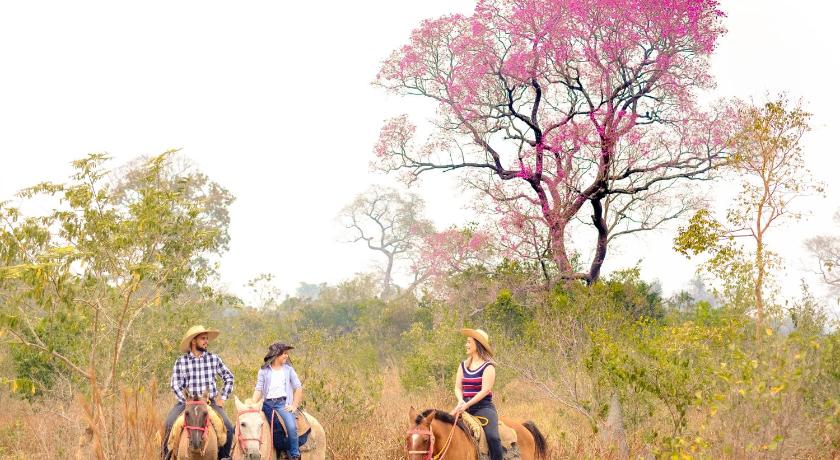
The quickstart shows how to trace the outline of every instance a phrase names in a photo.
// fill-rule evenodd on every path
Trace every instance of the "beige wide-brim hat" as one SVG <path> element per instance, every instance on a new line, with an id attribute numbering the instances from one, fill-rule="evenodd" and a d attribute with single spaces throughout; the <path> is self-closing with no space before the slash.
<path id="1" fill-rule="evenodd" d="M 465 328 L 460 330 L 461 333 L 466 336 L 472 338 L 481 344 L 488 352 L 493 353 L 488 334 L 484 330 L 480 329 L 471 329 Z"/>
<path id="2" fill-rule="evenodd" d="M 208 329 L 201 325 L 196 325 L 198 326 L 193 326 L 187 331 L 182 340 L 180 344 L 179 350 L 186 353 L 190 351 L 190 343 L 193 338 L 200 334 L 204 333 L 208 333 L 208 340 L 212 340 L 219 336 L 219 331 L 217 330 Z"/>

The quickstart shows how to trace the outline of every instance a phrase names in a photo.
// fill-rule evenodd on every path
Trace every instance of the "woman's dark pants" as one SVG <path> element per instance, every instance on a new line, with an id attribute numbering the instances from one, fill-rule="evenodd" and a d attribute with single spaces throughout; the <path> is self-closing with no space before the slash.
<path id="1" fill-rule="evenodd" d="M 487 441 L 491 460 L 503 460 L 504 454 L 499 433 L 498 426 L 499 421 L 496 409 L 492 402 L 484 399 L 467 409 L 468 414 L 478 417 L 485 417 L 489 422 L 483 427 Z"/>

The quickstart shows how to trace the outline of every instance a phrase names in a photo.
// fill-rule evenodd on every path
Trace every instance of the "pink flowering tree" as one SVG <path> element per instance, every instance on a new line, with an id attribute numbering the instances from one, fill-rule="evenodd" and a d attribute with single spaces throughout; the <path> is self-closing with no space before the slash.
<path id="1" fill-rule="evenodd" d="M 451 276 L 477 266 L 484 266 L 494 261 L 494 244 L 489 234 L 485 231 L 452 227 L 446 230 L 431 232 L 425 236 L 422 243 L 419 247 L 412 265 L 412 271 L 414 275 L 414 281 L 406 291 L 412 291 L 422 286 L 437 294 L 446 296 L 447 283 Z"/>
<path id="2" fill-rule="evenodd" d="M 397 50 L 385 61 L 375 83 L 397 94 L 429 97 L 439 107 L 431 135 L 419 140 L 407 115 L 386 121 L 375 149 L 377 166 L 386 171 L 400 171 L 409 182 L 428 171 L 460 171 L 469 183 L 476 184 L 498 203 L 517 203 L 500 207 L 510 222 L 536 222 L 546 230 L 548 251 L 562 278 L 593 282 L 599 277 L 611 233 L 645 230 L 674 212 L 643 205 L 646 197 L 663 197 L 681 181 L 704 179 L 725 159 L 731 112 L 720 108 L 701 110 L 696 101 L 698 92 L 712 87 L 707 61 L 724 29 L 716 0 L 480 0 L 472 16 L 453 15 L 425 21 L 412 33 L 409 43 Z M 570 225 L 578 217 L 592 225 L 598 234 L 588 270 L 577 270 L 572 263 L 567 243 Z M 644 224 L 639 224 L 639 213 L 649 212 Z M 592 215 L 580 215 L 588 203 Z"/>

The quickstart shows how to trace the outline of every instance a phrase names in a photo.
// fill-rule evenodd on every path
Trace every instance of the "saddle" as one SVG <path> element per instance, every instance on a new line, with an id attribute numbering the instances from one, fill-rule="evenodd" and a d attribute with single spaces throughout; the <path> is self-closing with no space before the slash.
<path id="1" fill-rule="evenodd" d="M 297 433 L 300 443 L 299 445 L 301 452 L 307 452 L 315 449 L 315 444 L 314 439 L 310 442 L 309 438 L 312 428 L 304 411 L 299 408 L 295 413 L 295 417 L 297 428 Z M 282 417 L 277 416 L 273 418 L 279 422 L 284 432 L 288 434 L 288 430 L 286 427 Z"/>
<path id="2" fill-rule="evenodd" d="M 468 429 L 474 441 L 479 446 L 479 459 L 489 458 L 489 449 L 483 427 L 482 421 L 466 412 L 461 412 L 461 418 Z M 517 443 L 517 436 L 516 431 L 499 420 L 499 432 L 502 446 L 505 451 L 505 460 L 520 459 Z M 484 420 L 485 425 L 487 420 Z"/>
<path id="3" fill-rule="evenodd" d="M 223 445 L 227 439 L 227 434 L 225 426 L 221 417 L 211 406 L 208 406 L 208 416 L 213 429 L 216 435 L 218 444 Z M 184 431 L 185 422 L 183 413 L 181 413 L 174 423 L 171 430 L 167 442 L 169 452 L 177 452 L 182 432 Z"/>

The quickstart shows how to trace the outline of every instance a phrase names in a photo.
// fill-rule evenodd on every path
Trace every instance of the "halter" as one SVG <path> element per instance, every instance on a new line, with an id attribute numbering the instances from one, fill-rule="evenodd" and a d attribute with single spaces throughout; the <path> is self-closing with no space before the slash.
<path id="1" fill-rule="evenodd" d="M 261 450 L 263 441 L 262 438 L 262 432 L 260 432 L 260 436 L 256 438 L 246 438 L 242 435 L 242 431 L 240 427 L 239 431 L 239 435 L 237 437 L 237 441 L 243 452 L 245 448 L 244 446 L 244 442 L 249 441 L 258 441 Z M 242 411 L 238 411 L 237 418 L 239 418 L 242 414 L 251 413 L 262 413 L 261 409 L 247 409 Z"/>
<path id="2" fill-rule="evenodd" d="M 457 424 L 460 413 L 455 416 L 451 429 L 444 447 L 442 451 L 438 455 L 434 455 L 434 451 L 435 437 L 431 429 L 431 422 L 429 428 L 430 429 L 424 429 L 414 428 L 407 431 L 406 442 L 407 455 L 425 454 L 423 460 L 438 460 L 443 459 L 450 446 Z M 423 451 L 411 450 L 410 443 L 411 442 L 410 438 L 412 434 L 417 434 L 425 436 L 429 436 L 429 449 Z"/>
<path id="3" fill-rule="evenodd" d="M 206 450 L 207 444 L 207 433 L 210 423 L 210 417 L 209 412 L 205 418 L 205 423 L 203 427 L 196 426 L 192 426 L 187 424 L 186 412 L 184 415 L 184 429 L 187 430 L 189 436 L 189 430 L 202 431 L 202 439 L 203 443 L 202 454 L 204 454 Z M 185 401 L 185 405 L 207 405 L 206 401 L 197 400 L 199 401 Z"/>
<path id="4" fill-rule="evenodd" d="M 422 454 L 424 455 L 423 460 L 432 460 L 434 451 L 435 437 L 431 429 L 425 429 L 413 428 L 415 429 L 408 430 L 406 434 L 406 449 L 408 455 L 415 455 Z M 415 450 L 411 450 L 411 435 L 416 434 L 425 436 L 429 436 L 429 445 L 428 450 L 421 451 Z"/>

